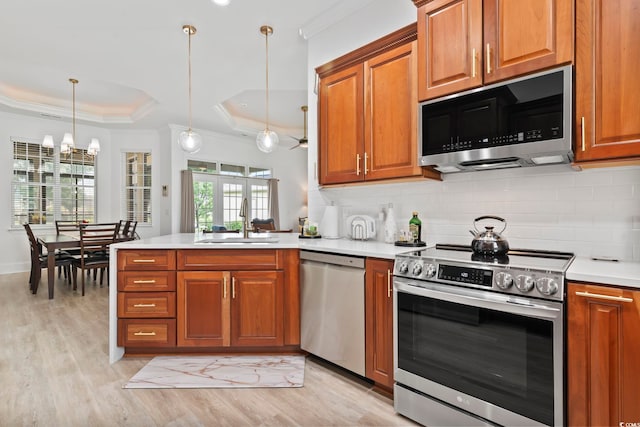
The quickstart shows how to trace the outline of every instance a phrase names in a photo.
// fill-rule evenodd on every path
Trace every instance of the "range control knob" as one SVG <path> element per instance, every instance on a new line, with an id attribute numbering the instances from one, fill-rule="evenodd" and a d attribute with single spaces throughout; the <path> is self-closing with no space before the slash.
<path id="1" fill-rule="evenodd" d="M 433 264 L 428 264 L 426 267 L 425 276 L 429 278 L 434 277 L 436 272 L 436 266 Z"/>
<path id="2" fill-rule="evenodd" d="M 401 274 L 406 274 L 408 271 L 408 265 L 407 261 L 402 261 L 398 264 L 397 269 L 397 271 Z"/>
<path id="3" fill-rule="evenodd" d="M 499 272 L 496 277 L 496 285 L 501 289 L 505 290 L 511 287 L 513 283 L 513 278 L 511 274 L 504 272 Z"/>
<path id="4" fill-rule="evenodd" d="M 536 281 L 536 287 L 541 294 L 545 295 L 550 296 L 554 294 L 558 291 L 558 283 L 552 278 L 541 278 Z"/>
<path id="5" fill-rule="evenodd" d="M 519 275 L 516 277 L 516 281 L 515 285 L 518 289 L 519 290 L 524 293 L 531 291 L 534 285 L 534 282 L 532 277 L 527 275 Z"/>
<path id="6" fill-rule="evenodd" d="M 414 276 L 419 277 L 423 270 L 423 266 L 422 263 L 418 263 L 418 262 L 413 265 L 411 273 Z"/>

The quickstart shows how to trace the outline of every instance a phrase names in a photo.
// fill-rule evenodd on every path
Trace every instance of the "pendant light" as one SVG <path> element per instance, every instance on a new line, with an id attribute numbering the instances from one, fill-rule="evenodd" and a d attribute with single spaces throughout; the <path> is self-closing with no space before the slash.
<path id="1" fill-rule="evenodd" d="M 202 140 L 201 136 L 192 130 L 192 95 L 191 72 L 191 38 L 197 31 L 195 27 L 191 25 L 183 25 L 182 29 L 185 34 L 188 34 L 188 81 L 189 103 L 189 129 L 181 132 L 179 136 L 179 143 L 182 150 L 188 153 L 193 154 L 199 151 L 202 145 Z"/>
<path id="2" fill-rule="evenodd" d="M 79 81 L 74 78 L 68 78 L 69 82 L 72 83 L 72 132 L 64 134 L 60 149 L 61 154 L 70 154 L 74 149 L 76 121 L 75 94 L 75 87 Z M 95 156 L 100 150 L 100 144 L 98 138 L 92 138 L 86 153 Z M 54 148 L 53 135 L 45 135 L 42 146 L 46 148 Z"/>
<path id="3" fill-rule="evenodd" d="M 258 149 L 266 153 L 269 153 L 273 151 L 279 143 L 279 139 L 277 134 L 269 129 L 269 84 L 268 61 L 268 37 L 273 34 L 273 28 L 265 25 L 260 27 L 260 32 L 265 35 L 266 47 L 266 118 L 265 129 L 257 135 L 256 141 Z"/>

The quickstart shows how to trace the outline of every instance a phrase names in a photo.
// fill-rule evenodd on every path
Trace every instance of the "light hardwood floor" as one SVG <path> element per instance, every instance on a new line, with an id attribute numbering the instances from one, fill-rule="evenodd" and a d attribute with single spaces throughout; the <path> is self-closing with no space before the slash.
<path id="1" fill-rule="evenodd" d="M 144 390 L 122 389 L 122 385 L 151 359 L 147 358 L 124 359 L 112 365 L 108 361 L 108 287 L 100 288 L 89 281 L 85 298 L 71 290 L 61 281 L 57 281 L 54 300 L 47 299 L 45 270 L 38 294 L 34 296 L 28 291 L 28 273 L 0 275 L 0 426 L 275 426 L 395 426 L 416 424 L 394 412 L 392 402 L 374 391 L 365 381 L 312 358 L 307 358 L 304 387 L 292 389 L 246 389 Z"/>

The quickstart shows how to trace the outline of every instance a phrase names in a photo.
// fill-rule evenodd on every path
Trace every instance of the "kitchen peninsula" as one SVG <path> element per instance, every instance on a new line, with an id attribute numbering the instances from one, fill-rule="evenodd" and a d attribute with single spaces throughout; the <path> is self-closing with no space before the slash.
<path id="1" fill-rule="evenodd" d="M 408 249 L 374 241 L 360 241 L 340 239 L 300 239 L 296 233 L 264 233 L 250 234 L 248 241 L 229 234 L 182 233 L 120 243 L 111 247 L 110 281 L 114 284 L 110 289 L 109 338 L 110 362 L 114 363 L 125 355 L 125 348 L 134 343 L 146 352 L 154 349 L 175 350 L 181 346 L 190 351 L 227 347 L 244 347 L 289 350 L 299 348 L 299 295 L 298 250 L 302 249 L 392 260 L 399 253 Z M 219 294 L 234 293 L 236 285 L 242 287 L 245 279 L 246 286 L 259 285 L 241 303 L 250 304 L 258 298 L 272 298 L 274 303 L 283 309 L 270 314 L 259 313 L 269 319 L 270 326 L 284 332 L 270 334 L 264 325 L 252 324 L 267 334 L 263 336 L 243 336 L 236 323 L 244 319 L 250 323 L 253 316 L 239 317 L 238 309 L 232 318 L 229 312 L 229 301 L 207 301 L 219 308 L 220 316 L 216 323 L 205 326 L 206 334 L 195 325 L 190 326 L 194 332 L 193 337 L 185 334 L 176 337 L 176 323 L 185 331 L 185 322 L 196 322 L 200 315 L 192 310 L 186 313 L 188 288 L 193 285 L 193 297 L 202 298 L 210 294 L 198 285 L 219 287 Z M 215 328 L 219 329 L 219 336 L 211 333 Z M 145 330 L 139 330 L 139 325 L 145 325 Z"/>

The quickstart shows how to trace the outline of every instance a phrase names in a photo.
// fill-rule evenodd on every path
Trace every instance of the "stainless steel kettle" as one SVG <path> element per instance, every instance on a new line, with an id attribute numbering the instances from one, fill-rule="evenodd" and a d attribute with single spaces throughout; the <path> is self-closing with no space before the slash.
<path id="1" fill-rule="evenodd" d="M 506 254 L 509 249 L 509 245 L 506 239 L 505 239 L 500 235 L 506 228 L 506 220 L 500 217 L 487 215 L 489 216 L 480 216 L 474 220 L 474 228 L 475 232 L 471 230 L 470 231 L 474 238 L 471 243 L 471 247 L 474 253 L 483 255 L 498 256 Z M 503 229 L 499 232 L 493 231 L 494 227 L 492 226 L 485 226 L 485 231 L 481 232 L 477 229 L 476 224 L 479 221 L 485 220 L 488 219 L 493 219 L 504 223 Z"/>

